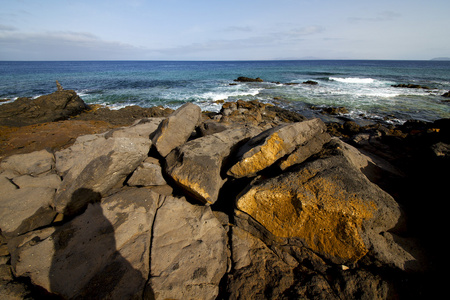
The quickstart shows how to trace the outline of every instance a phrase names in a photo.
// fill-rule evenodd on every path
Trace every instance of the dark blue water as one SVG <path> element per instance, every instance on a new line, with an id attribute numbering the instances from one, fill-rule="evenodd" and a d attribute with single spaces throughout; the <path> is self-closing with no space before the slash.
<path id="1" fill-rule="evenodd" d="M 88 103 L 96 103 L 118 108 L 130 105 L 139 105 L 145 107 L 160 105 L 176 108 L 186 102 L 194 102 L 206 110 L 218 111 L 221 106 L 216 100 L 234 101 L 239 99 L 248 100 L 257 99 L 261 101 L 272 103 L 301 112 L 311 106 L 345 106 L 349 111 L 349 116 L 355 118 L 362 117 L 378 119 L 387 118 L 393 122 L 402 122 L 409 119 L 416 119 L 428 121 L 450 117 L 450 105 L 441 95 L 450 89 L 450 61 L 318 61 L 235 61 L 213 62 L 139 61 L 13 62 L 0 62 L 0 99 L 15 99 L 19 97 L 35 97 L 53 92 L 56 88 L 55 80 L 59 81 L 65 89 L 73 89 Z M 233 80 L 240 76 L 263 78 L 264 83 L 235 83 Z M 412 89 L 391 87 L 399 83 L 425 85 L 431 89 Z M 302 84 L 306 79 L 318 82 L 315 86 Z"/>

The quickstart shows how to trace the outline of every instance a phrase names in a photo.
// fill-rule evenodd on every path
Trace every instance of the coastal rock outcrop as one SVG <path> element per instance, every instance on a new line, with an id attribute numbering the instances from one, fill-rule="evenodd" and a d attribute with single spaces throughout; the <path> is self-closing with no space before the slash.
<path id="1" fill-rule="evenodd" d="M 89 108 L 80 97 L 72 90 L 59 90 L 49 95 L 41 96 L 35 99 L 24 98 L 20 98 L 14 101 L 14 102 L 2 104 L 2 108 L 0 111 L 0 125 L 5 126 L 22 126 L 34 124 L 64 120 L 76 115 Z"/>
<path id="2" fill-rule="evenodd" d="M 403 193 L 405 172 L 417 167 L 397 153 L 414 148 L 414 155 L 423 159 L 415 174 L 428 170 L 427 176 L 433 178 L 429 166 L 448 166 L 449 122 L 445 120 L 431 124 L 408 122 L 403 127 L 332 125 L 272 106 L 255 102 L 239 101 L 233 104 L 225 103 L 219 113 L 199 113 L 200 108 L 192 104 L 185 105 L 169 116 L 146 118 L 121 128 L 113 128 L 106 132 L 79 136 L 69 147 L 4 157 L 0 165 L 0 294 L 19 298 L 114 299 L 344 299 L 364 298 L 371 299 L 411 298 L 420 290 L 433 291 L 434 277 L 427 271 L 436 264 L 428 264 L 423 242 L 417 243 L 417 230 L 430 225 L 414 221 L 425 219 L 426 205 L 415 211 L 411 205 L 436 200 L 432 197 L 418 199 L 413 193 Z M 416 189 L 423 176 L 414 181 Z"/>

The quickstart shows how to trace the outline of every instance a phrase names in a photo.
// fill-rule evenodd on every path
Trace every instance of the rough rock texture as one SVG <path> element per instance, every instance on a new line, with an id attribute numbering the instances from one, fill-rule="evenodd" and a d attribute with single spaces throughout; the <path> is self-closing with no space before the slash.
<path id="1" fill-rule="evenodd" d="M 186 103 L 174 112 L 162 122 L 152 138 L 152 141 L 159 154 L 164 157 L 177 147 L 185 143 L 201 120 L 201 109 L 197 105 L 190 103 Z"/>
<path id="2" fill-rule="evenodd" d="M 446 254 L 441 242 L 445 232 L 445 210 L 439 209 L 446 194 L 446 177 L 441 175 L 449 168 L 450 121 L 445 119 L 432 122 L 409 121 L 400 126 L 370 123 L 366 125 L 323 115 L 328 133 L 336 136 L 330 140 L 322 125 L 312 127 L 308 138 L 303 134 L 286 134 L 284 140 L 303 138 L 293 148 L 254 174 L 238 178 L 226 174 L 229 168 L 238 163 L 239 152 L 245 153 L 247 139 L 255 139 L 260 132 L 273 133 L 280 129 L 315 123 L 296 113 L 256 101 L 225 102 L 220 113 L 206 112 L 202 114 L 203 123 L 189 129 L 189 136 L 164 157 L 158 153 L 151 141 L 163 118 L 136 120 L 142 110 L 132 108 L 123 117 L 128 123 L 123 129 L 113 125 L 88 127 L 86 132 L 95 134 L 79 136 L 86 121 L 74 120 L 29 126 L 29 141 L 47 139 L 45 143 L 32 142 L 18 143 L 0 132 L 3 162 L 0 171 L 0 299 L 56 299 L 62 298 L 105 299 L 389 299 L 437 298 L 445 284 L 440 282 Z M 189 186 L 178 183 L 171 172 L 179 174 L 206 190 L 211 182 L 219 183 L 207 193 L 217 196 L 211 205 Z M 120 115 L 101 109 L 80 114 L 106 120 Z M 8 128 L 7 132 L 24 137 L 26 131 Z M 52 201 L 56 189 L 65 202 Z M 29 154 L 19 157 L 10 157 L 11 150 Z M 170 122 L 185 124 L 184 116 L 178 116 Z M 69 137 L 63 142 L 59 138 L 65 133 Z M 55 134 L 54 144 L 49 137 Z M 292 160 L 285 168 L 281 165 Z"/>
<path id="3" fill-rule="evenodd" d="M 307 164 L 298 170 L 286 173 L 272 179 L 256 183 L 237 200 L 237 208 L 249 214 L 276 236 L 288 238 L 299 238 L 307 247 L 337 263 L 356 262 L 368 252 L 371 245 L 367 238 L 370 234 L 364 231 L 379 233 L 395 227 L 401 217 L 401 212 L 395 201 L 386 193 L 373 184 L 361 173 L 344 159 L 337 157 L 316 160 Z"/>
<path id="4" fill-rule="evenodd" d="M 260 132 L 260 129 L 253 127 L 243 127 L 241 128 L 231 129 L 196 139 L 187 143 L 167 156 L 167 172 L 178 185 L 181 186 L 196 198 L 203 203 L 212 204 L 217 201 L 220 190 L 225 181 L 222 170 L 224 164 L 239 143 L 246 140 Z"/>
<path id="5" fill-rule="evenodd" d="M 139 166 L 133 173 L 131 177 L 127 181 L 128 186 L 159 186 L 167 184 L 163 176 L 162 171 L 160 164 L 158 160 L 152 157 L 147 157 Z"/>
<path id="6" fill-rule="evenodd" d="M 12 254 L 12 265 L 14 269 L 15 276 L 25 276 L 30 278 L 32 282 L 44 288 L 48 291 L 62 296 L 68 299 L 80 298 L 85 299 L 140 299 L 148 276 L 149 268 L 149 258 L 151 239 L 151 230 L 156 211 L 159 205 L 159 195 L 145 189 L 135 189 L 125 191 L 105 199 L 100 203 L 91 204 L 84 213 L 60 227 L 52 227 L 30 233 L 11 240 L 8 245 Z"/>
<path id="7" fill-rule="evenodd" d="M 0 113 L 0 125 L 7 126 L 22 126 L 40 123 L 63 120 L 80 113 L 88 108 L 81 98 L 72 90 L 64 90 L 60 91 L 57 91 L 49 95 L 45 95 L 32 100 L 28 98 L 20 98 L 13 102 L 9 103 L 3 104 Z"/>
<path id="8" fill-rule="evenodd" d="M 228 174 L 237 178 L 254 176 L 260 171 L 270 166 L 278 160 L 309 141 L 316 135 L 325 132 L 326 128 L 324 123 L 319 118 L 307 121 L 295 123 L 287 125 L 283 125 L 270 129 L 251 139 L 241 148 L 238 154 L 239 161 L 229 169 Z"/>
<path id="9" fill-rule="evenodd" d="M 68 215 L 75 214 L 86 207 L 89 202 L 94 202 L 99 200 L 96 195 L 104 196 L 112 188 L 117 184 L 124 182 L 127 176 L 141 164 L 148 155 L 151 144 L 149 137 L 161 120 L 155 119 L 150 121 L 137 124 L 128 128 L 116 129 L 104 134 L 79 137 L 71 147 L 56 153 L 56 168 L 58 172 L 64 179 L 55 197 L 54 206 L 57 211 Z M 96 193 L 86 193 L 87 189 Z"/>
<path id="10" fill-rule="evenodd" d="M 0 168 L 4 170 L 11 170 L 21 174 L 38 175 L 45 172 L 50 171 L 54 167 L 55 163 L 54 155 L 46 150 L 39 151 L 27 154 L 19 154 L 11 156 L 2 160 L 0 164 Z"/>
<path id="11" fill-rule="evenodd" d="M 219 283 L 226 271 L 227 265 L 227 241 L 226 232 L 209 207 L 191 205 L 183 199 L 167 197 L 162 207 L 158 210 L 153 230 L 153 238 L 151 247 L 151 273 L 147 292 L 156 299 L 216 299 L 219 291 Z"/>

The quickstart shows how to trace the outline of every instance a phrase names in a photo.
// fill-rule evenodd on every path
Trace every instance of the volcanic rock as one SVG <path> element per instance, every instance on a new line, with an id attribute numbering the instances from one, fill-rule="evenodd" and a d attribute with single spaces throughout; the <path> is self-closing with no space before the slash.
<path id="1" fill-rule="evenodd" d="M 222 168 L 228 157 L 235 149 L 239 143 L 254 136 L 262 130 L 254 127 L 238 127 L 240 128 L 230 129 L 190 141 L 179 148 L 173 151 L 166 157 L 167 165 L 166 171 L 178 185 L 182 187 L 197 199 L 204 203 L 213 204 L 217 200 L 220 189 L 226 180 L 222 178 L 223 175 Z"/>
<path id="2" fill-rule="evenodd" d="M 241 76 L 234 80 L 234 81 L 239 82 L 263 82 L 263 80 L 261 78 L 257 77 L 258 78 L 253 78 L 245 77 Z"/>
<path id="3" fill-rule="evenodd" d="M 255 183 L 246 190 L 237 200 L 237 208 L 247 213 L 276 236 L 286 238 L 298 238 L 309 248 L 315 252 L 337 263 L 356 262 L 375 246 L 369 238 L 373 235 L 377 235 L 381 232 L 394 228 L 400 220 L 401 211 L 396 202 L 389 195 L 373 184 L 357 169 L 346 160 L 340 157 L 331 157 L 312 161 L 295 171 L 284 173 L 276 177 Z"/>
<path id="4" fill-rule="evenodd" d="M 238 162 L 230 168 L 227 174 L 237 178 L 254 176 L 260 171 L 270 166 L 278 160 L 288 154 L 292 153 L 295 149 L 304 144 L 317 134 L 323 133 L 326 129 L 324 123 L 319 119 L 314 119 L 306 121 L 286 125 L 281 125 L 265 131 L 259 135 L 253 138 L 240 148 L 238 155 Z"/>
<path id="5" fill-rule="evenodd" d="M 227 269 L 227 239 L 226 232 L 209 207 L 192 205 L 183 199 L 169 197 L 164 200 L 164 204 L 158 209 L 153 229 L 153 237 L 151 245 L 151 255 L 150 259 L 151 265 L 150 279 L 147 285 L 147 295 L 152 299 L 216 299 L 219 292 L 219 283 Z"/>
<path id="6" fill-rule="evenodd" d="M 11 253 L 15 276 L 25 276 L 30 278 L 32 282 L 44 288 L 48 291 L 68 299 L 82 298 L 99 299 L 105 298 L 116 299 L 131 299 L 140 298 L 149 274 L 149 256 L 152 233 L 152 227 L 157 209 L 160 205 L 160 196 L 146 189 L 131 189 L 105 199 L 100 203 L 90 204 L 84 213 L 60 227 L 51 227 L 26 234 L 9 241 L 8 245 Z"/>
<path id="7" fill-rule="evenodd" d="M 165 157 L 175 148 L 185 143 L 201 120 L 201 110 L 199 106 L 191 103 L 186 103 L 161 122 L 152 139 L 153 144 L 161 156 Z"/>
<path id="8" fill-rule="evenodd" d="M 2 104 L 2 108 L 0 112 L 0 125 L 7 126 L 21 126 L 63 120 L 67 119 L 80 113 L 88 108 L 82 99 L 72 90 L 60 90 L 48 95 L 41 96 L 33 100 L 26 98 L 19 98 L 14 102 Z"/>

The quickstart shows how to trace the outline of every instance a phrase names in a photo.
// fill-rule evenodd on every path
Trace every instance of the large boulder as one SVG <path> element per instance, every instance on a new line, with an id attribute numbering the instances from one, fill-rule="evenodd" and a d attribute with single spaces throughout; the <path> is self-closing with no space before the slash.
<path id="1" fill-rule="evenodd" d="M 158 126 L 160 119 L 153 119 L 146 122 L 140 123 L 130 127 L 115 130 L 102 134 L 83 136 L 78 138 L 74 145 L 64 150 L 55 153 L 56 161 L 56 169 L 63 178 L 62 184 L 55 197 L 54 206 L 57 211 L 69 215 L 73 215 L 83 210 L 88 203 L 98 201 L 99 198 L 93 196 L 105 196 L 107 192 L 118 184 L 123 184 L 129 174 L 133 172 L 148 156 L 151 144 L 149 136 Z M 84 193 L 89 190 L 96 193 Z"/>
<path id="2" fill-rule="evenodd" d="M 208 204 L 212 204 L 216 202 L 221 188 L 225 181 L 222 170 L 230 155 L 240 143 L 259 133 L 261 130 L 254 127 L 239 127 L 241 128 L 230 129 L 190 141 L 179 148 L 171 152 L 166 158 L 167 164 L 166 171 L 176 183 L 201 202 Z"/>
<path id="3" fill-rule="evenodd" d="M 19 98 L 14 102 L 3 104 L 0 113 L 0 125 L 9 126 L 21 126 L 63 120 L 80 113 L 88 108 L 82 99 L 72 90 L 60 90 L 51 94 L 42 96 L 32 100 L 28 98 Z"/>
<path id="4" fill-rule="evenodd" d="M 364 256 L 371 250 L 381 244 L 373 239 L 380 233 L 391 230 L 401 221 L 401 211 L 398 205 L 391 196 L 369 181 L 358 169 L 341 156 L 331 156 L 310 162 L 294 170 L 269 179 L 253 183 L 237 200 L 237 208 L 251 216 L 273 234 L 278 237 L 301 240 L 304 245 L 315 252 L 335 263 L 356 262 Z M 406 255 L 404 261 L 396 263 L 400 267 L 404 267 L 413 257 Z M 379 251 L 388 251 L 386 247 Z"/>
<path id="5" fill-rule="evenodd" d="M 182 198 L 167 197 L 157 213 L 153 229 L 153 237 L 151 247 L 151 271 L 146 293 L 149 299 L 216 299 L 219 292 L 219 284 L 227 269 L 227 235 L 221 224 L 214 215 L 209 206 L 202 206 L 192 205 Z"/>
<path id="6" fill-rule="evenodd" d="M 168 155 L 172 150 L 186 142 L 193 132 L 196 126 L 199 125 L 202 116 L 200 107 L 191 103 L 186 103 L 161 122 L 158 128 L 155 132 L 152 138 L 152 141 L 159 154 L 164 157 Z"/>
<path id="7" fill-rule="evenodd" d="M 146 189 L 130 189 L 105 199 L 100 203 L 89 205 L 85 212 L 64 225 L 57 227 L 50 227 L 23 235 L 9 241 L 8 246 L 12 255 L 12 264 L 15 277 L 29 277 L 32 283 L 41 287 L 50 292 L 61 296 L 66 299 L 141 299 L 150 269 L 150 249 L 152 233 L 152 227 L 157 209 L 160 205 L 160 196 Z"/>
<path id="8" fill-rule="evenodd" d="M 313 119 L 307 121 L 290 124 L 281 125 L 265 131 L 250 140 L 242 146 L 238 153 L 238 162 L 229 169 L 227 174 L 237 178 L 254 176 L 259 172 L 270 166 L 288 154 L 307 143 L 318 135 L 323 134 L 326 130 L 325 124 L 319 119 Z M 323 142 L 327 139 L 322 139 Z"/>

